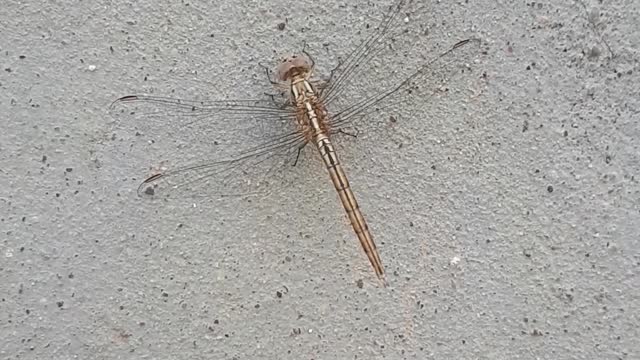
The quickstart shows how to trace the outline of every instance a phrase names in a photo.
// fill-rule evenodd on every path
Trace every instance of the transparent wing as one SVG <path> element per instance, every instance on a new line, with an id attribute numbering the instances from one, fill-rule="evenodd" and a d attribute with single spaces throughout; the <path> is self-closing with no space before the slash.
<path id="1" fill-rule="evenodd" d="M 363 125 L 361 120 L 373 113 L 390 107 L 397 106 L 413 101 L 417 98 L 424 100 L 442 90 L 443 85 L 447 84 L 451 78 L 469 71 L 471 66 L 469 62 L 479 51 L 480 40 L 474 39 L 465 39 L 457 43 L 447 50 L 427 62 L 410 75 L 384 90 L 347 105 L 332 113 L 331 120 L 331 127 L 338 130 L 342 128 L 354 126 L 359 127 Z"/>
<path id="2" fill-rule="evenodd" d="M 188 100 L 157 96 L 143 95 L 130 95 L 119 98 L 112 103 L 109 109 L 110 114 L 118 121 L 120 126 L 129 121 L 147 119 L 142 122 L 132 125 L 143 128 L 145 123 L 157 121 L 159 126 L 167 126 L 170 120 L 174 125 L 190 127 L 203 126 L 198 122 L 209 121 L 204 127 L 216 131 L 231 129 L 237 129 L 238 123 L 248 123 L 252 126 L 256 124 L 269 122 L 268 126 L 273 126 L 275 121 L 285 122 L 295 119 L 295 109 L 286 103 L 277 104 L 275 100 L 271 101 L 265 100 L 250 100 L 206 101 Z M 139 119 L 134 119 L 135 115 Z"/>
<path id="3" fill-rule="evenodd" d="M 359 130 L 380 125 L 366 116 L 373 112 L 413 101 L 417 98 L 424 100 L 439 91 L 446 82 L 456 75 L 470 70 L 473 58 L 480 53 L 480 41 L 476 39 L 468 39 L 457 42 L 451 47 L 429 59 L 412 71 L 403 62 L 403 57 L 422 56 L 429 49 L 421 47 L 415 40 L 420 37 L 414 24 L 403 21 L 403 15 L 415 2 L 408 0 L 397 0 L 389 9 L 379 24 L 367 38 L 346 57 L 332 72 L 329 80 L 322 88 L 321 96 L 329 110 L 332 118 L 331 125 L 334 132 L 339 132 L 342 128 L 355 127 Z M 376 73 L 375 69 L 382 69 L 383 73 Z M 416 37 L 408 36 L 412 31 Z"/>
<path id="4" fill-rule="evenodd" d="M 120 98 L 111 105 L 110 112 L 116 121 L 115 126 L 124 137 L 145 137 L 146 142 L 134 141 L 130 151 L 135 156 L 151 162 L 154 173 L 141 183 L 138 189 L 139 195 L 166 198 L 188 198 L 245 195 L 267 191 L 268 185 L 285 181 L 285 174 L 305 142 L 305 138 L 295 129 L 295 114 L 289 104 L 279 105 L 272 101 L 252 100 L 204 102 L 143 95 L 133 95 Z"/>
<path id="5" fill-rule="evenodd" d="M 382 51 L 387 47 L 394 34 L 398 34 L 402 30 L 399 25 L 398 21 L 401 10 L 407 6 L 407 0 L 400 0 L 393 4 L 385 15 L 380 23 L 368 37 L 357 47 L 333 70 L 327 84 L 322 91 L 321 98 L 326 104 L 328 104 L 339 98 L 349 86 L 353 79 L 364 70 L 368 69 L 367 65 Z"/>
<path id="6" fill-rule="evenodd" d="M 292 157 L 295 153 L 294 149 L 298 149 L 305 145 L 305 138 L 295 133 L 286 135 L 277 141 L 260 145 L 241 154 L 237 158 L 212 162 L 206 162 L 199 164 L 175 169 L 153 175 L 143 181 L 138 188 L 138 194 L 142 196 L 155 196 L 159 195 L 165 198 L 176 197 L 184 198 L 207 197 L 215 194 L 221 196 L 236 196 L 263 193 L 273 183 L 282 183 L 284 179 L 282 175 L 285 166 L 291 162 Z"/>

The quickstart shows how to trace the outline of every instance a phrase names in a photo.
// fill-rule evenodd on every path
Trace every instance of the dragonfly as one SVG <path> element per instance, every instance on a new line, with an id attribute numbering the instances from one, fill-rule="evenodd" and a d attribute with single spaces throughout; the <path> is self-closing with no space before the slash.
<path id="1" fill-rule="evenodd" d="M 197 129 L 198 136 L 208 139 L 227 139 L 227 145 L 213 141 L 215 149 L 206 161 L 197 161 L 156 172 L 140 183 L 137 193 L 143 197 L 179 197 L 197 194 L 201 191 L 222 194 L 259 187 L 264 181 L 273 183 L 286 177 L 282 164 L 296 165 L 302 151 L 308 144 L 313 147 L 323 162 L 353 230 L 377 277 L 386 285 L 384 267 L 373 237 L 337 154 L 333 138 L 342 134 L 350 134 L 351 129 L 374 123 L 366 119 L 394 106 L 399 106 L 411 99 L 418 89 L 432 87 L 432 93 L 437 92 L 436 84 L 446 82 L 451 76 L 468 71 L 470 56 L 477 52 L 480 41 L 472 38 L 461 40 L 420 65 L 411 73 L 386 87 L 370 93 L 361 94 L 355 100 L 353 95 L 359 91 L 357 80 L 361 78 L 368 65 L 378 60 L 382 52 L 394 52 L 393 45 L 396 37 L 403 35 L 402 11 L 407 7 L 408 0 L 397 0 L 388 10 L 376 28 L 330 72 L 329 79 L 316 79 L 314 75 L 315 62 L 304 46 L 301 54 L 284 58 L 273 72 L 265 70 L 269 81 L 284 97 L 280 100 L 272 94 L 257 100 L 225 100 L 211 101 L 189 100 L 152 95 L 126 95 L 115 100 L 110 111 L 118 117 L 135 118 L 138 124 L 147 124 L 152 117 L 164 121 L 171 117 L 179 122 L 177 128 L 182 130 Z"/>

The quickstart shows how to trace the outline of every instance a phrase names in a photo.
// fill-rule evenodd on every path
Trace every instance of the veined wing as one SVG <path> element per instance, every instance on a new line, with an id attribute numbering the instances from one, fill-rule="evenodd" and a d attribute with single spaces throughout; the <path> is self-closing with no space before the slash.
<path id="1" fill-rule="evenodd" d="M 304 146 L 306 139 L 295 129 L 294 114 L 290 106 L 280 106 L 271 101 L 251 100 L 203 102 L 144 95 L 123 96 L 110 106 L 110 112 L 116 120 L 116 128 L 123 132 L 124 136 L 133 134 L 147 138 L 141 148 L 131 150 L 156 164 L 165 164 L 167 169 L 161 169 L 141 183 L 138 192 L 141 196 L 151 196 L 165 198 L 184 198 L 243 195 L 259 192 L 267 183 L 284 181 L 287 164 L 292 162 L 300 148 Z M 165 149 L 166 154 L 155 154 L 159 150 Z"/>
<path id="2" fill-rule="evenodd" d="M 159 189 L 161 195 L 166 198 L 178 195 L 182 198 L 205 197 L 215 194 L 222 196 L 231 196 L 248 195 L 262 192 L 263 187 L 269 185 L 269 181 L 281 182 L 282 178 L 280 172 L 284 171 L 284 166 L 290 163 L 296 151 L 305 145 L 305 139 L 301 134 L 291 133 L 283 136 L 279 139 L 260 145 L 241 153 L 235 158 L 187 166 L 155 174 L 144 180 L 138 188 L 138 195 L 156 195 Z"/>
<path id="3" fill-rule="evenodd" d="M 131 120 L 133 116 L 148 118 L 144 123 L 159 121 L 161 126 L 167 126 L 169 121 L 181 127 L 186 126 L 199 126 L 199 122 L 206 120 L 211 121 L 204 126 L 210 128 L 219 128 L 234 121 L 253 118 L 262 122 L 272 122 L 277 121 L 286 122 L 295 119 L 295 109 L 288 104 L 278 105 L 273 101 L 263 100 L 243 100 L 205 101 L 189 100 L 158 96 L 144 95 L 130 95 L 119 98 L 112 103 L 109 109 L 110 114 L 117 120 Z M 143 124 L 134 124 L 134 126 L 143 126 Z M 236 121 L 233 126 L 239 125 Z"/>
<path id="4" fill-rule="evenodd" d="M 402 65 L 400 43 L 402 39 L 421 55 L 424 50 L 415 46 L 415 41 L 407 36 L 409 30 L 402 19 L 403 12 L 414 2 L 409 0 L 397 0 L 390 8 L 374 31 L 334 69 L 328 82 L 322 90 L 321 97 L 325 102 L 332 116 L 331 125 L 336 132 L 342 127 L 355 126 L 359 128 L 370 126 L 375 122 L 369 121 L 363 122 L 367 115 L 374 111 L 412 101 L 416 98 L 425 99 L 439 91 L 444 83 L 456 75 L 470 70 L 470 66 L 474 57 L 480 54 L 480 41 L 476 39 L 468 39 L 460 41 L 416 68 L 413 72 L 404 71 L 406 67 Z M 369 70 L 366 75 L 372 75 L 372 64 L 392 70 L 381 82 L 374 83 L 372 91 L 366 91 L 362 83 L 364 70 Z M 390 66 L 385 61 L 394 63 Z"/>
<path id="5" fill-rule="evenodd" d="M 389 45 L 388 41 L 392 39 L 392 35 L 398 33 L 398 20 L 402 10 L 407 6 L 408 0 L 398 0 L 389 10 L 384 16 L 380 23 L 369 36 L 354 49 L 332 72 L 328 83 L 323 90 L 320 98 L 327 104 L 331 103 L 334 99 L 338 99 L 341 95 L 349 86 L 351 80 L 368 68 L 367 64 Z"/>
<path id="6" fill-rule="evenodd" d="M 443 85 L 457 75 L 470 71 L 470 65 L 468 61 L 478 54 L 480 42 L 478 39 L 466 39 L 456 43 L 450 48 L 419 67 L 416 71 L 388 88 L 348 105 L 332 113 L 331 127 L 338 130 L 343 127 L 363 125 L 361 120 L 373 112 L 415 101 L 417 97 L 423 101 L 441 90 Z"/>

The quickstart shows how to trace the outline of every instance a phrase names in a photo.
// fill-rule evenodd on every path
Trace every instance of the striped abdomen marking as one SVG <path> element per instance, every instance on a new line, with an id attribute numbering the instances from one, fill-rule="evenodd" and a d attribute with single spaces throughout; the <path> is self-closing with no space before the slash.
<path id="1" fill-rule="evenodd" d="M 376 247 L 360 209 L 339 161 L 329 137 L 330 130 L 325 107 L 316 95 L 313 87 L 301 73 L 292 77 L 291 93 L 298 110 L 298 127 L 308 140 L 315 143 L 319 151 L 354 230 L 377 276 L 384 282 L 384 270 Z"/>
<path id="2" fill-rule="evenodd" d="M 384 269 L 375 244 L 370 233 L 365 220 L 338 159 L 333 146 L 329 138 L 325 136 L 316 136 L 316 144 L 328 171 L 345 210 L 348 216 L 354 230 L 376 274 L 380 279 L 384 280 Z"/>

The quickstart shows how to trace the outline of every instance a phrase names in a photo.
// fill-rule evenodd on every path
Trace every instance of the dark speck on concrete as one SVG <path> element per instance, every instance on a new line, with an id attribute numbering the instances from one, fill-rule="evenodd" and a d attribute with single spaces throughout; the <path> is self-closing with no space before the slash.
<path id="1" fill-rule="evenodd" d="M 588 51 L 587 56 L 591 59 L 593 59 L 598 58 L 601 54 L 601 52 L 599 48 L 595 46 L 594 46 Z"/>
<path id="2" fill-rule="evenodd" d="M 5 128 L 10 130 L 0 142 L 0 172 L 10 177 L 2 182 L 0 271 L 2 327 L 12 358 L 47 358 L 46 353 L 77 354 L 77 358 L 146 357 L 243 359 L 248 358 L 402 358 L 467 359 L 497 353 L 493 358 L 640 359 L 634 337 L 634 284 L 640 269 L 636 258 L 639 169 L 636 129 L 639 100 L 632 96 L 640 79 L 640 72 L 626 45 L 640 41 L 635 20 L 622 7 L 595 0 L 566 7 L 563 1 L 534 1 L 504 10 L 477 2 L 425 4 L 401 0 L 387 0 L 395 7 L 339 4 L 328 8 L 274 4 L 264 32 L 257 22 L 239 24 L 213 1 L 171 8 L 171 24 L 166 23 L 164 8 L 122 9 L 122 21 L 114 32 L 88 2 L 78 2 L 67 16 L 100 19 L 87 22 L 56 22 L 58 11 L 45 18 L 32 11 L 12 19 L 19 7 L 4 6 L 0 21 L 10 27 L 1 35 L 13 46 L 3 48 L 0 88 L 7 89 Z M 336 145 L 388 268 L 389 287 L 379 286 L 323 169 L 314 161 L 289 169 L 296 154 L 293 114 L 271 103 L 270 92 L 280 101 L 279 88 L 271 89 L 258 62 L 269 64 L 289 51 L 302 52 L 302 42 L 276 39 L 290 30 L 288 20 L 300 14 L 314 23 L 291 26 L 315 34 L 307 51 L 317 60 L 319 84 L 335 69 L 342 88 L 333 110 L 343 110 L 346 128 L 366 132 L 355 141 L 344 136 Z M 165 195 L 152 178 L 143 183 L 136 169 L 234 159 L 240 153 L 249 155 L 210 179 L 216 195 L 146 202 Z M 131 92 L 152 95 L 111 109 L 108 103 Z M 400 85 L 401 89 L 366 111 L 364 106 L 381 98 L 372 93 Z M 140 27 L 157 19 L 166 33 L 140 32 Z M 32 50 L 38 39 L 52 51 L 37 59 Z M 453 43 L 468 36 L 486 38 L 463 47 Z M 255 19 L 265 8 L 253 6 L 241 15 Z M 461 269 L 450 269 L 449 260 L 468 257 Z M 27 22 L 42 30 L 30 36 L 20 25 Z M 300 160 L 316 160 L 317 155 L 307 146 Z M 397 224 L 383 223 L 390 213 L 402 218 Z M 491 37 L 512 23 L 508 37 Z M 166 103 L 163 96 L 196 100 Z M 92 43 L 95 32 L 104 32 L 109 36 Z M 608 56 L 607 40 L 620 55 Z M 91 85 L 109 76 L 108 87 Z M 44 93 L 39 88 L 75 90 Z M 115 230 L 110 219 L 123 220 Z M 475 35 L 464 30 L 472 22 Z M 383 126 L 379 134 L 365 130 Z M 356 162 L 364 156 L 374 164 Z"/>

